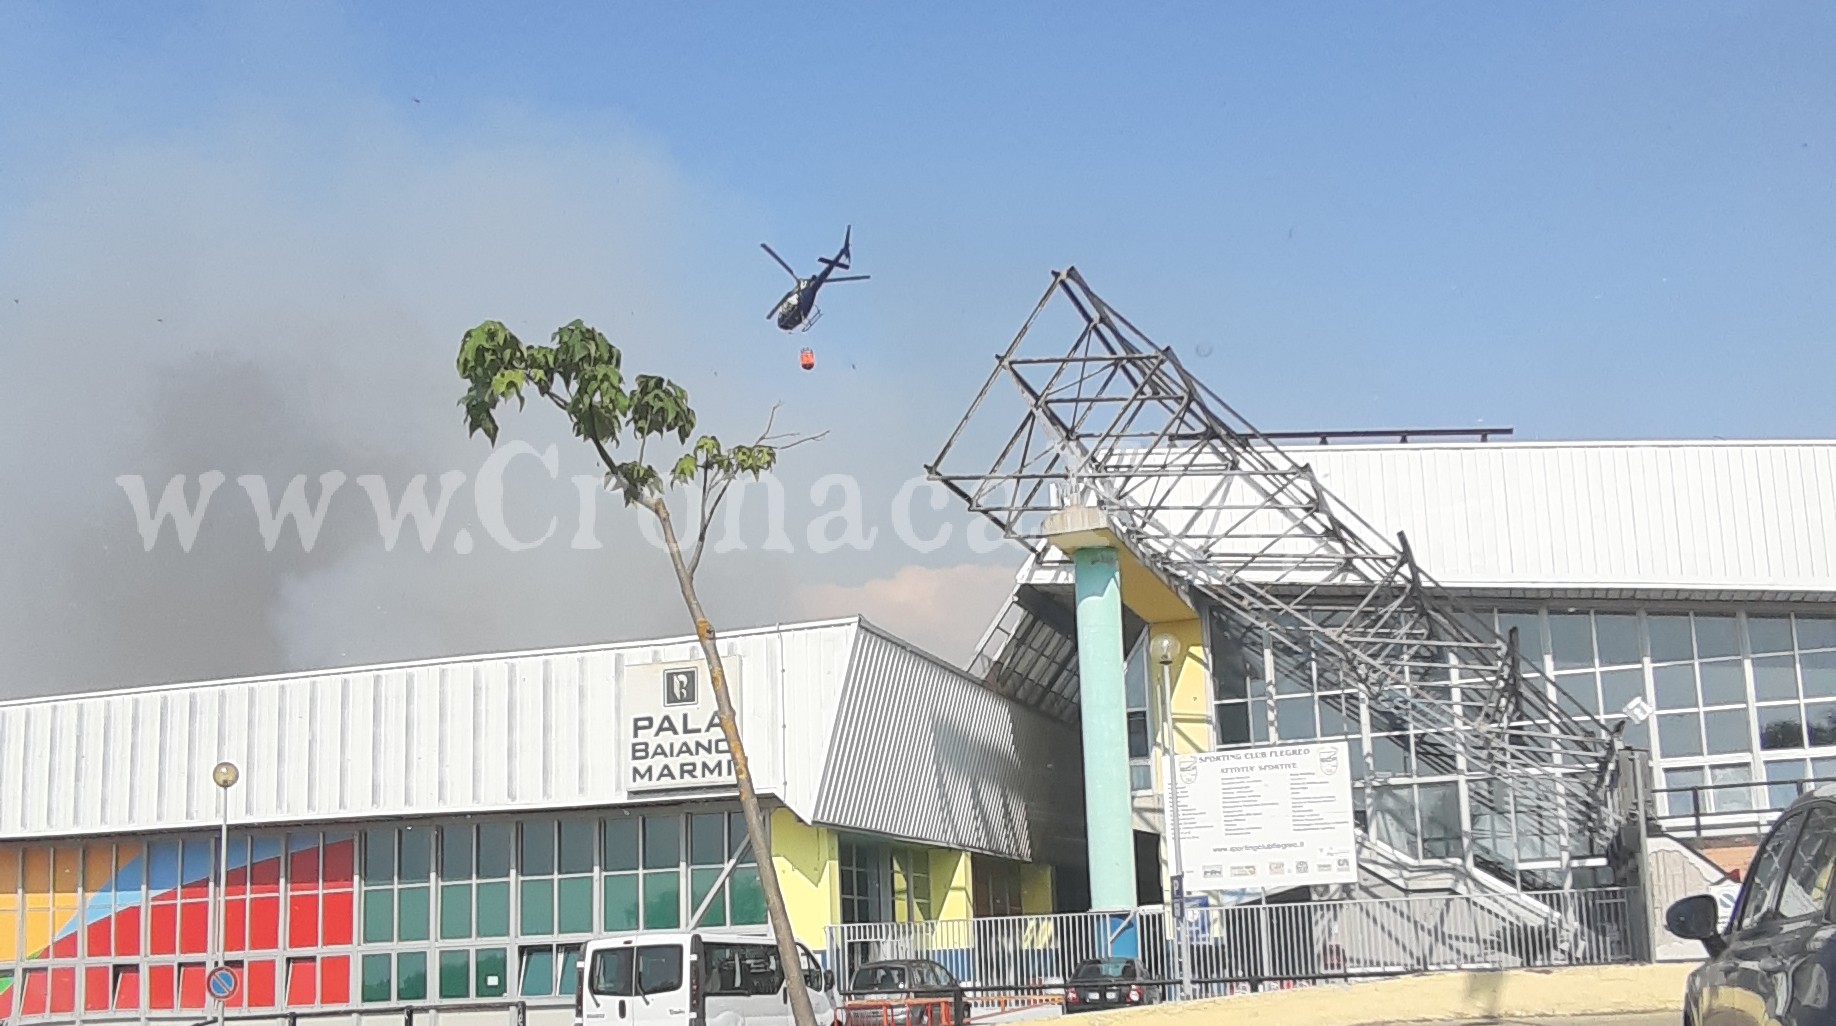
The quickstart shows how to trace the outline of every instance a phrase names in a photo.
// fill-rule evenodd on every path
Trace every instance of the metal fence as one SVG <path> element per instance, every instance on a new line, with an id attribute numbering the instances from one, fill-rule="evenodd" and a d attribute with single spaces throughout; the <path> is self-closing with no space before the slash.
<path id="1" fill-rule="evenodd" d="M 1641 950 L 1632 934 L 1634 894 L 1623 888 L 1578 891 L 1417 896 L 1249 905 L 1189 910 L 1185 924 L 1196 994 L 1212 994 L 1325 981 L 1441 970 L 1601 964 L 1633 961 Z M 857 968 L 872 961 L 919 958 L 939 962 L 969 988 L 1022 990 L 1061 984 L 1086 959 L 1117 957 L 1137 958 L 1144 978 L 1168 982 L 1180 977 L 1171 914 L 1158 907 L 1123 913 L 1078 913 L 905 923 L 831 925 L 827 935 L 829 962 L 845 992 Z"/>

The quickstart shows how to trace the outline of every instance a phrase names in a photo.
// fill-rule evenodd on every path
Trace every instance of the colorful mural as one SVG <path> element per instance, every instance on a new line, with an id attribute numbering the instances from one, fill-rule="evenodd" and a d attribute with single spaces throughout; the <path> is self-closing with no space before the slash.
<path id="1" fill-rule="evenodd" d="M 105 1011 L 200 1009 L 206 1006 L 205 981 L 212 944 L 213 843 L 206 838 L 144 844 L 100 842 L 43 847 L 0 846 L 0 1018 Z M 311 834 L 231 839 L 224 896 L 223 944 L 228 961 L 243 971 L 243 986 L 231 1007 L 337 1004 L 349 1001 L 351 955 L 323 950 L 351 946 L 355 930 L 355 840 L 351 834 Z"/>

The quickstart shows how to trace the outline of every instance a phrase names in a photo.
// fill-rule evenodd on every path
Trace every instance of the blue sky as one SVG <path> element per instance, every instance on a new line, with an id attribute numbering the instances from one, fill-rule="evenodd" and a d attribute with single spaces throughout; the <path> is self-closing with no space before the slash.
<path id="1" fill-rule="evenodd" d="M 1272 429 L 1512 425 L 1523 438 L 1828 436 L 1836 302 L 1836 13 L 1820 4 L 555 4 L 114 4 L 17 2 L 0 6 L 0 280 L 0 336 L 16 359 L 84 352 L 86 403 L 57 387 L 34 390 L 0 415 L 11 434 L 58 441 L 0 463 L 45 485 L 9 515 L 43 574 L 87 560 L 95 574 L 171 579 L 97 554 L 130 535 L 114 475 L 249 469 L 285 476 L 354 460 L 430 473 L 482 455 L 455 430 L 450 356 L 459 331 L 492 316 L 535 338 L 578 315 L 606 327 L 650 364 L 681 377 L 732 431 L 780 399 L 791 427 L 832 432 L 803 470 L 855 473 L 878 504 L 933 454 L 1056 267 L 1075 262 L 1101 293 L 1259 425 Z M 321 565 L 265 567 L 250 601 L 277 634 L 344 639 L 353 620 L 299 628 L 300 611 L 361 606 L 405 577 L 342 552 Z M 765 239 L 798 264 L 830 251 L 849 222 L 866 282 L 826 298 L 823 323 L 799 341 L 775 333 L 763 316 L 786 282 L 756 246 Z M 439 650 L 470 613 L 448 612 L 372 645 L 286 640 L 236 656 L 230 670 Z M 887 552 L 823 564 L 819 581 L 845 589 L 888 578 L 914 557 Z M 237 596 L 245 561 L 227 549 L 191 586 Z M 185 630 L 169 624 L 171 674 L 197 672 Z M 441 567 L 416 580 L 443 594 L 482 573 Z M 810 568 L 778 563 L 774 601 L 810 583 Z M 72 597 L 99 628 L 141 615 Z M 511 428 L 539 444 L 563 436 L 532 418 Z M 573 640 L 598 628 L 579 618 L 538 640 Z M 817 373 L 795 371 L 798 344 L 817 348 Z M 916 561 L 942 570 L 971 557 L 948 551 Z M 145 661 L 132 644 L 103 677 Z"/>

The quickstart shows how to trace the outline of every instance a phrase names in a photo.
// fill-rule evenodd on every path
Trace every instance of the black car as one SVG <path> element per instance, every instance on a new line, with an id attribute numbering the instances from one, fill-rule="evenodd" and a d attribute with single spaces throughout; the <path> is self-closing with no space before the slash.
<path id="1" fill-rule="evenodd" d="M 924 959 L 874 961 L 858 968 L 848 984 L 846 1022 L 851 1026 L 959 1026 L 968 1022 L 966 998 L 962 985 L 943 965 Z"/>
<path id="2" fill-rule="evenodd" d="M 1703 942 L 1709 957 L 1687 980 L 1684 1010 L 1684 1026 L 1740 1026 L 1781 1023 L 1797 1026 L 1836 1026 L 1836 1012 L 1829 999 L 1831 977 L 1836 975 L 1836 917 L 1832 908 L 1832 881 L 1836 874 L 1836 789 L 1824 788 L 1798 798 L 1781 817 L 1755 853 L 1725 931 L 1716 898 L 1705 894 L 1682 899 L 1667 910 L 1666 927 L 1676 936 Z"/>
<path id="3" fill-rule="evenodd" d="M 1064 1013 L 1069 1014 L 1085 1011 L 1131 1007 L 1152 1003 L 1153 997 L 1151 989 L 1143 985 L 1139 964 L 1133 958 L 1111 958 L 1086 960 L 1078 965 L 1066 987 L 1064 998 Z"/>

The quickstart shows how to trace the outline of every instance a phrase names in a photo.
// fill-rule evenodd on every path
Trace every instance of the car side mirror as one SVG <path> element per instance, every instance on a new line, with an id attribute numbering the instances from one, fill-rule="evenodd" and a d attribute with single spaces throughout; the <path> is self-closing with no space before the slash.
<path id="1" fill-rule="evenodd" d="M 1715 896 L 1700 894 L 1682 899 L 1669 907 L 1665 917 L 1666 929 L 1678 938 L 1701 941 L 1713 957 L 1726 947 L 1720 931 L 1720 908 Z"/>

